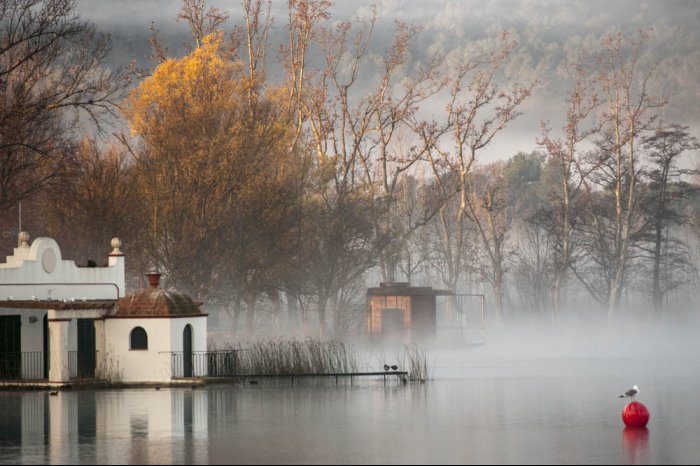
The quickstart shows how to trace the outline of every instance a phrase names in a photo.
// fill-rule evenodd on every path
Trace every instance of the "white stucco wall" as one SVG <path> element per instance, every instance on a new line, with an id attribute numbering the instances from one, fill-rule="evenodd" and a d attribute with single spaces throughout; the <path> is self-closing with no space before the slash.
<path id="1" fill-rule="evenodd" d="M 181 352 L 184 348 L 184 339 L 183 339 L 185 327 L 189 325 L 193 328 L 192 348 L 194 352 L 206 352 L 207 348 L 207 320 L 204 316 L 200 318 L 182 318 L 172 319 L 171 324 L 171 339 L 173 348 L 172 351 Z"/>
<path id="2" fill-rule="evenodd" d="M 105 319 L 105 339 L 106 359 L 103 363 L 106 372 L 105 377 L 111 380 L 123 382 L 168 382 L 171 378 L 171 345 L 170 318 L 148 318 L 146 319 Z M 130 350 L 130 339 L 131 331 L 137 327 L 141 327 L 146 331 L 148 338 L 148 350 Z"/>
<path id="3" fill-rule="evenodd" d="M 43 351 L 43 319 L 46 314 L 46 310 L 13 309 L 0 307 L 0 316 L 21 316 L 21 352 L 28 352 Z M 36 319 L 35 323 L 30 321 L 32 317 Z"/>
<path id="4" fill-rule="evenodd" d="M 13 300 L 89 300 L 116 299 L 125 296 L 125 264 L 123 255 L 108 256 L 109 267 L 78 267 L 72 260 L 63 260 L 58 244 L 52 238 L 37 238 L 31 246 L 15 247 L 13 256 L 8 256 L 5 263 L 0 263 L 0 301 Z"/>
<path id="5" fill-rule="evenodd" d="M 105 329 L 105 359 L 100 363 L 105 372 L 104 377 L 111 380 L 126 382 L 165 383 L 172 380 L 172 352 L 183 352 L 183 333 L 186 325 L 191 325 L 193 330 L 193 352 L 205 352 L 207 348 L 207 318 L 203 316 L 194 318 L 182 318 L 106 319 L 104 323 Z M 130 337 L 132 330 L 137 327 L 141 327 L 146 331 L 148 338 L 148 350 L 130 350 Z M 197 366 L 195 370 L 194 376 L 207 376 L 205 367 Z"/>
<path id="6" fill-rule="evenodd" d="M 192 349 L 194 353 L 203 353 L 207 351 L 207 319 L 205 316 L 196 318 L 182 318 L 172 319 L 171 324 L 171 333 L 172 351 L 181 353 L 184 349 L 184 331 L 186 326 L 189 325 L 192 327 Z M 206 364 L 201 363 L 195 363 L 193 376 L 199 377 L 206 376 Z"/>

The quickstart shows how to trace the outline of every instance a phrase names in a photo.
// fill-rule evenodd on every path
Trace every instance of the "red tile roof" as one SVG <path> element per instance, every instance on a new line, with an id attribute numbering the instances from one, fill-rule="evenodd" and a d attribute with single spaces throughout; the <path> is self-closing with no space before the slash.
<path id="1" fill-rule="evenodd" d="M 189 315 L 202 315 L 199 305 L 186 295 L 178 292 L 165 290 L 158 288 L 149 288 L 123 298 L 117 301 L 115 311 L 108 317 L 165 317 Z"/>

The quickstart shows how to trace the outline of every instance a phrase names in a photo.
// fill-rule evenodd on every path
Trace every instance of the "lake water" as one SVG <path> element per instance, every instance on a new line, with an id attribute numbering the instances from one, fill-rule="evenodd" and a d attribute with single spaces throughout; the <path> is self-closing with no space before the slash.
<path id="1" fill-rule="evenodd" d="M 687 352 L 655 358 L 548 358 L 492 353 L 483 356 L 476 350 L 430 354 L 436 368 L 433 381 L 422 384 L 366 380 L 352 383 L 323 380 L 297 382 L 260 380 L 258 384 L 214 385 L 196 389 L 65 391 L 52 398 L 45 392 L 0 392 L 0 464 L 93 463 L 258 464 L 297 463 L 397 463 L 672 464 L 700 462 L 700 356 Z M 634 384 L 641 385 L 639 400 L 648 407 L 652 415 L 648 429 L 625 429 L 619 416 L 626 402 L 616 396 Z"/>

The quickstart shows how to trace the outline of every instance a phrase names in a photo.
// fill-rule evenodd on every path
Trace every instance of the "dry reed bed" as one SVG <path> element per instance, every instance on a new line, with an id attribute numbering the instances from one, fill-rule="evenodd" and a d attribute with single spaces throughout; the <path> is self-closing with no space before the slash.
<path id="1" fill-rule="evenodd" d="M 287 376 L 296 375 L 377 372 L 385 364 L 368 364 L 360 351 L 354 347 L 337 340 L 324 341 L 316 339 L 296 340 L 282 339 L 252 341 L 242 345 L 242 349 L 237 352 L 236 375 Z M 398 352 L 394 360 L 400 370 L 409 372 L 408 380 L 423 381 L 430 377 L 427 353 L 418 344 L 406 345 Z"/>

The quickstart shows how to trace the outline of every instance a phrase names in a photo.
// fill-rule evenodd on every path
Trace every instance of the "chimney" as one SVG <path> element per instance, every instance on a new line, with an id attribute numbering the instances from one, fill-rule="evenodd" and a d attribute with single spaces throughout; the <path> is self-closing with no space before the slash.
<path id="1" fill-rule="evenodd" d="M 155 272 L 151 272 L 147 274 L 146 273 L 147 280 L 148 278 L 149 285 L 151 289 L 155 289 L 159 288 L 159 283 L 161 275 L 160 273 Z"/>

